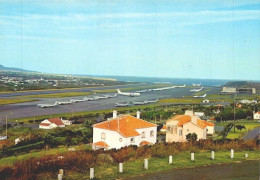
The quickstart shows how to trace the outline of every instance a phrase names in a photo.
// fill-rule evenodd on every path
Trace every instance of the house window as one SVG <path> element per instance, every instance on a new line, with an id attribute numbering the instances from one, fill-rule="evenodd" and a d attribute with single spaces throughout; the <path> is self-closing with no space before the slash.
<path id="1" fill-rule="evenodd" d="M 144 138 L 145 138 L 145 132 L 142 132 L 142 133 L 141 137 Z"/>
<path id="2" fill-rule="evenodd" d="M 152 131 L 154 130 L 150 131 L 150 137 L 154 137 L 154 131 Z"/>
<path id="3" fill-rule="evenodd" d="M 134 143 L 134 138 L 131 138 L 130 141 L 132 143 Z"/>
<path id="4" fill-rule="evenodd" d="M 101 133 L 101 139 L 105 140 L 106 138 L 106 134 L 105 133 Z"/>
<path id="5" fill-rule="evenodd" d="M 123 139 L 121 138 L 119 138 L 119 140 L 121 143 Z"/>
<path id="6" fill-rule="evenodd" d="M 181 137 L 182 133 L 182 130 L 179 130 L 179 134 Z"/>
<path id="7" fill-rule="evenodd" d="M 189 129 L 187 129 L 187 132 L 189 132 Z"/>

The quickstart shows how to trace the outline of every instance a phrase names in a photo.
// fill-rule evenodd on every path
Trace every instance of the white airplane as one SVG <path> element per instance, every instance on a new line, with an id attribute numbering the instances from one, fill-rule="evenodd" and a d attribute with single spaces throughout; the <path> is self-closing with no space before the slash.
<path id="1" fill-rule="evenodd" d="M 60 105 L 65 105 L 70 104 L 74 101 L 71 100 L 69 101 L 58 101 L 57 104 Z"/>
<path id="2" fill-rule="evenodd" d="M 205 94 L 201 96 L 192 96 L 195 98 L 203 98 L 207 96 L 207 94 Z"/>
<path id="3" fill-rule="evenodd" d="M 144 90 L 135 91 L 138 93 L 143 93 L 149 91 L 146 89 Z"/>
<path id="4" fill-rule="evenodd" d="M 135 96 L 140 96 L 140 93 L 135 93 L 125 92 L 121 92 L 120 89 L 117 89 L 118 94 L 126 96 L 134 97 Z"/>
<path id="5" fill-rule="evenodd" d="M 87 102 L 88 101 L 93 101 L 98 100 L 94 97 L 92 98 L 88 98 Z"/>
<path id="6" fill-rule="evenodd" d="M 71 99 L 71 101 L 75 103 L 79 102 L 83 102 L 87 100 L 84 99 Z"/>
<path id="7" fill-rule="evenodd" d="M 181 88 L 186 87 L 186 84 L 185 84 L 181 86 L 173 86 L 176 88 Z"/>
<path id="8" fill-rule="evenodd" d="M 201 86 L 201 83 L 198 84 L 192 83 L 192 86 L 198 87 Z"/>
<path id="9" fill-rule="evenodd" d="M 101 99 L 107 99 L 109 97 L 105 96 L 96 96 L 96 98 Z"/>
<path id="10" fill-rule="evenodd" d="M 107 98 L 113 98 L 117 96 L 117 94 L 113 94 L 115 95 L 106 95 Z"/>
<path id="11" fill-rule="evenodd" d="M 57 100 L 54 104 L 37 104 L 37 106 L 43 108 L 54 107 L 58 105 L 58 104 Z"/>
<path id="12" fill-rule="evenodd" d="M 153 103 L 158 102 L 159 99 L 158 98 L 155 100 L 147 100 L 143 102 L 149 103 Z"/>
<path id="13" fill-rule="evenodd" d="M 135 105 L 143 105 L 148 103 L 146 101 L 140 102 L 137 101 L 132 103 Z"/>
<path id="14" fill-rule="evenodd" d="M 129 105 L 129 101 L 127 104 L 115 103 L 115 107 L 127 107 Z"/>
<path id="15" fill-rule="evenodd" d="M 202 90 L 204 88 L 202 87 L 199 89 L 195 89 L 189 90 L 192 92 L 198 92 Z"/>
<path id="16" fill-rule="evenodd" d="M 220 87 L 220 83 L 219 85 L 213 85 L 213 87 Z"/>

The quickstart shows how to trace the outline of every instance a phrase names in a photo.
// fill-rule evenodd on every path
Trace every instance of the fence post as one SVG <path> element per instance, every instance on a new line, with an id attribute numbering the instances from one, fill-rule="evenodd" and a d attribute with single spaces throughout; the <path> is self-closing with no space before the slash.
<path id="1" fill-rule="evenodd" d="M 230 158 L 234 158 L 234 149 L 231 149 L 231 151 Z"/>
<path id="2" fill-rule="evenodd" d="M 59 174 L 64 175 L 64 170 L 63 169 L 59 169 Z"/>
<path id="3" fill-rule="evenodd" d="M 94 168 L 90 168 L 90 179 L 94 179 Z"/>
<path id="4" fill-rule="evenodd" d="M 169 164 L 172 164 L 172 156 L 170 154 L 169 159 Z"/>
<path id="5" fill-rule="evenodd" d="M 144 169 L 148 170 L 148 159 L 144 159 Z"/>
<path id="6" fill-rule="evenodd" d="M 58 180 L 62 180 L 62 174 L 58 174 Z"/>
<path id="7" fill-rule="evenodd" d="M 245 156 L 245 158 L 248 158 L 248 153 L 246 153 Z"/>
<path id="8" fill-rule="evenodd" d="M 214 160 L 215 154 L 215 152 L 213 151 L 211 151 L 211 159 Z"/>
<path id="9" fill-rule="evenodd" d="M 119 163 L 119 172 L 122 173 L 123 173 L 123 163 Z"/>
<path id="10" fill-rule="evenodd" d="M 194 161 L 194 153 L 191 153 L 191 161 Z"/>

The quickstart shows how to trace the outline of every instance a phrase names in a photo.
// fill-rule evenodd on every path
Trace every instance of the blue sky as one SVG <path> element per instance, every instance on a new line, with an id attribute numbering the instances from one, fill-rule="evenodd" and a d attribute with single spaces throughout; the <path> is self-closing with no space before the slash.
<path id="1" fill-rule="evenodd" d="M 0 3 L 0 64 L 5 66 L 16 67 L 50 73 L 72 74 L 107 75 L 142 76 L 184 78 L 231 79 L 237 79 L 260 80 L 260 1 L 249 0 L 243 1 L 235 0 L 231 1 L 209 0 L 198 1 L 190 0 L 130 0 L 96 0 L 29 0 L 25 1 L 3 0 Z"/>

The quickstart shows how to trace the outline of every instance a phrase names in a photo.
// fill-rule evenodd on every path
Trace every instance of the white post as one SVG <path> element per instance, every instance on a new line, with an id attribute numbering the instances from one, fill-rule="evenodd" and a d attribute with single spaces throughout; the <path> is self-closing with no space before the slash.
<path id="1" fill-rule="evenodd" d="M 61 169 L 59 170 L 59 174 L 64 175 L 64 171 L 65 170 Z"/>
<path id="2" fill-rule="evenodd" d="M 246 153 L 245 156 L 245 158 L 248 158 L 248 153 Z"/>
<path id="3" fill-rule="evenodd" d="M 58 174 L 58 180 L 62 180 L 62 174 Z"/>
<path id="4" fill-rule="evenodd" d="M 94 179 L 94 168 L 90 168 L 90 179 Z"/>
<path id="5" fill-rule="evenodd" d="M 213 151 L 211 151 L 211 159 L 214 160 L 215 154 L 215 152 Z"/>
<path id="6" fill-rule="evenodd" d="M 230 158 L 234 158 L 234 150 L 232 148 L 231 151 Z"/>
<path id="7" fill-rule="evenodd" d="M 169 156 L 169 164 L 172 164 L 172 156 Z"/>
<path id="8" fill-rule="evenodd" d="M 191 161 L 194 161 L 194 153 L 191 153 Z"/>
<path id="9" fill-rule="evenodd" d="M 123 163 L 119 163 L 119 172 L 122 173 L 123 173 Z"/>
<path id="10" fill-rule="evenodd" d="M 144 159 L 144 169 L 148 170 L 148 159 Z"/>

